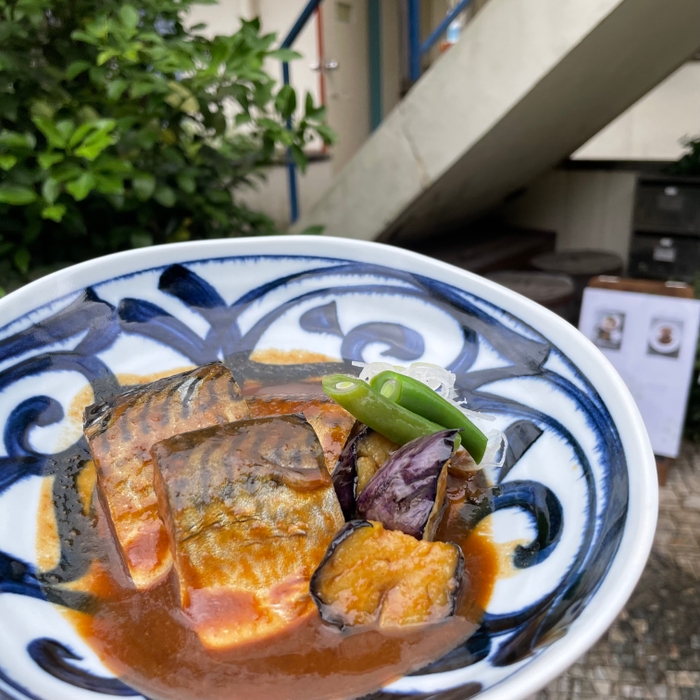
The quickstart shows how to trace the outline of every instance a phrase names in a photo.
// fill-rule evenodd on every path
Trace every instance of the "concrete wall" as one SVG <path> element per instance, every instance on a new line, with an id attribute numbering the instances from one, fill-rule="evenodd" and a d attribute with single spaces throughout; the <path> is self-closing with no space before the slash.
<path id="1" fill-rule="evenodd" d="M 269 169 L 266 175 L 266 181 L 258 184 L 255 188 L 244 189 L 237 193 L 238 199 L 253 210 L 263 212 L 272 218 L 280 231 L 284 231 L 287 227 L 289 222 L 289 205 L 287 175 L 287 169 L 281 166 L 277 166 Z M 329 160 L 310 162 L 305 175 L 298 174 L 299 207 L 302 212 L 310 209 L 325 192 L 332 179 L 332 166 Z"/>
<path id="2" fill-rule="evenodd" d="M 558 250 L 584 248 L 605 250 L 619 254 L 627 262 L 630 240 L 635 189 L 637 176 L 635 172 L 619 171 L 581 171 L 556 169 L 548 172 L 533 181 L 527 190 L 502 207 L 501 214 L 505 221 L 515 226 L 553 231 L 557 234 L 556 245 Z"/>
<path id="3" fill-rule="evenodd" d="M 676 160 L 683 153 L 682 138 L 700 135 L 700 61 L 695 60 L 684 65 L 590 140 L 573 155 L 573 159 L 614 160 Z"/>

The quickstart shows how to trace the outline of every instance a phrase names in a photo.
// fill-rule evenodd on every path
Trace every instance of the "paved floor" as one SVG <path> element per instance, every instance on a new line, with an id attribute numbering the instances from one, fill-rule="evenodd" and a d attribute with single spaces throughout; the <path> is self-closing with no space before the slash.
<path id="1" fill-rule="evenodd" d="M 573 700 L 599 698 L 659 698 L 665 700 L 700 700 L 700 448 L 685 443 L 681 458 L 671 467 L 666 486 L 660 489 L 660 513 L 654 548 L 646 569 L 626 608 L 603 638 L 566 673 L 529 700 Z"/>

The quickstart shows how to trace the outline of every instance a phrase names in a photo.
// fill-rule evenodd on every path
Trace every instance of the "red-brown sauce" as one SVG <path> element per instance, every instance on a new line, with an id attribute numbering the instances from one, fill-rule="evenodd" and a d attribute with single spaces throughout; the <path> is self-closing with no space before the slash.
<path id="1" fill-rule="evenodd" d="M 456 543 L 463 549 L 467 579 L 458 614 L 438 624 L 389 633 L 376 630 L 341 631 L 323 622 L 316 613 L 272 639 L 217 653 L 204 648 L 182 614 L 173 575 L 151 590 L 136 591 L 125 576 L 98 499 L 93 499 L 103 555 L 75 587 L 94 593 L 98 602 L 90 613 L 67 612 L 78 631 L 113 673 L 134 688 L 155 700 L 337 700 L 359 697 L 433 661 L 462 642 L 475 631 L 492 592 L 498 569 L 498 556 L 485 528 L 467 534 L 461 527 L 456 511 L 466 498 L 477 498 L 485 486 L 480 472 L 449 478 L 448 504 L 437 539 Z M 52 542 L 50 537 L 40 535 L 38 542 Z"/>

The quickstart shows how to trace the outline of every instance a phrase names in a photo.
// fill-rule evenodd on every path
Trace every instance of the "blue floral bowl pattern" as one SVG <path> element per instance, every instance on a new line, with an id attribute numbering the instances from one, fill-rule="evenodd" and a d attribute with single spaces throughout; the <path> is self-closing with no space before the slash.
<path id="1" fill-rule="evenodd" d="M 357 373 L 352 361 L 431 362 L 448 368 L 457 375 L 457 390 L 471 408 L 489 413 L 509 440 L 504 465 L 489 472 L 491 497 L 473 509 L 473 524 L 490 516 L 495 539 L 510 552 L 511 573 L 499 579 L 481 627 L 470 640 L 440 660 L 370 696 L 374 700 L 397 698 L 465 698 L 477 693 L 511 698 L 532 692 L 574 659 L 604 630 L 631 591 L 648 552 L 655 514 L 650 450 L 631 401 L 595 349 L 553 315 L 489 283 L 433 261 L 377 245 L 318 239 L 285 238 L 171 246 L 90 263 L 42 282 L 4 300 L 0 306 L 0 416 L 3 446 L 0 461 L 0 699 L 43 700 L 141 696 L 109 673 L 57 610 L 80 605 L 80 595 L 64 585 L 83 576 L 90 562 L 90 527 L 60 532 L 62 555 L 53 569 L 41 569 L 36 560 L 36 520 L 42 481 L 52 478 L 54 499 L 78 498 L 70 487 L 87 448 L 71 405 L 108 398 L 120 389 L 120 378 L 173 371 L 220 359 L 239 377 L 266 379 L 271 366 L 257 360 L 266 350 L 315 352 L 337 360 L 289 366 L 299 379 L 337 371 Z M 567 347 L 596 368 L 585 372 Z M 25 310 L 17 317 L 11 301 L 19 297 Z M 517 688 L 513 683 L 530 673 L 531 680 Z M 597 614 L 586 614 L 598 597 Z M 392 266 L 372 263 L 393 258 Z M 632 460 L 641 477 L 630 471 Z"/>

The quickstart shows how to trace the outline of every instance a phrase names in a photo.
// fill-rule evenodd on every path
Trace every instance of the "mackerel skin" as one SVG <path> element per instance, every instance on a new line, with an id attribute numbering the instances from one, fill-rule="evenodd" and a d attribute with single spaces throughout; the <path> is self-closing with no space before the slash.
<path id="1" fill-rule="evenodd" d="M 353 416 L 329 397 L 322 393 L 302 393 L 303 385 L 294 385 L 288 388 L 283 385 L 246 398 L 253 418 L 277 415 L 294 414 L 303 414 L 316 433 L 323 449 L 328 471 L 332 474 L 337 466 L 340 455 L 356 422 Z"/>
<path id="2" fill-rule="evenodd" d="M 317 436 L 302 415 L 287 415 L 253 419 L 173 437 L 154 446 L 155 485 L 174 557 L 182 609 L 203 645 L 210 649 L 223 649 L 271 637 L 316 612 L 309 590 L 309 582 L 337 531 L 343 526 L 344 520 Z"/>
<path id="3" fill-rule="evenodd" d="M 107 402 L 88 407 L 85 412 L 84 429 L 96 466 L 98 491 L 128 573 L 137 589 L 148 589 L 163 580 L 173 566 L 168 539 L 159 515 L 156 496 L 153 486 L 153 467 L 150 449 L 156 442 L 180 433 L 247 418 L 250 412 L 230 371 L 222 363 L 214 363 L 127 390 Z"/>

